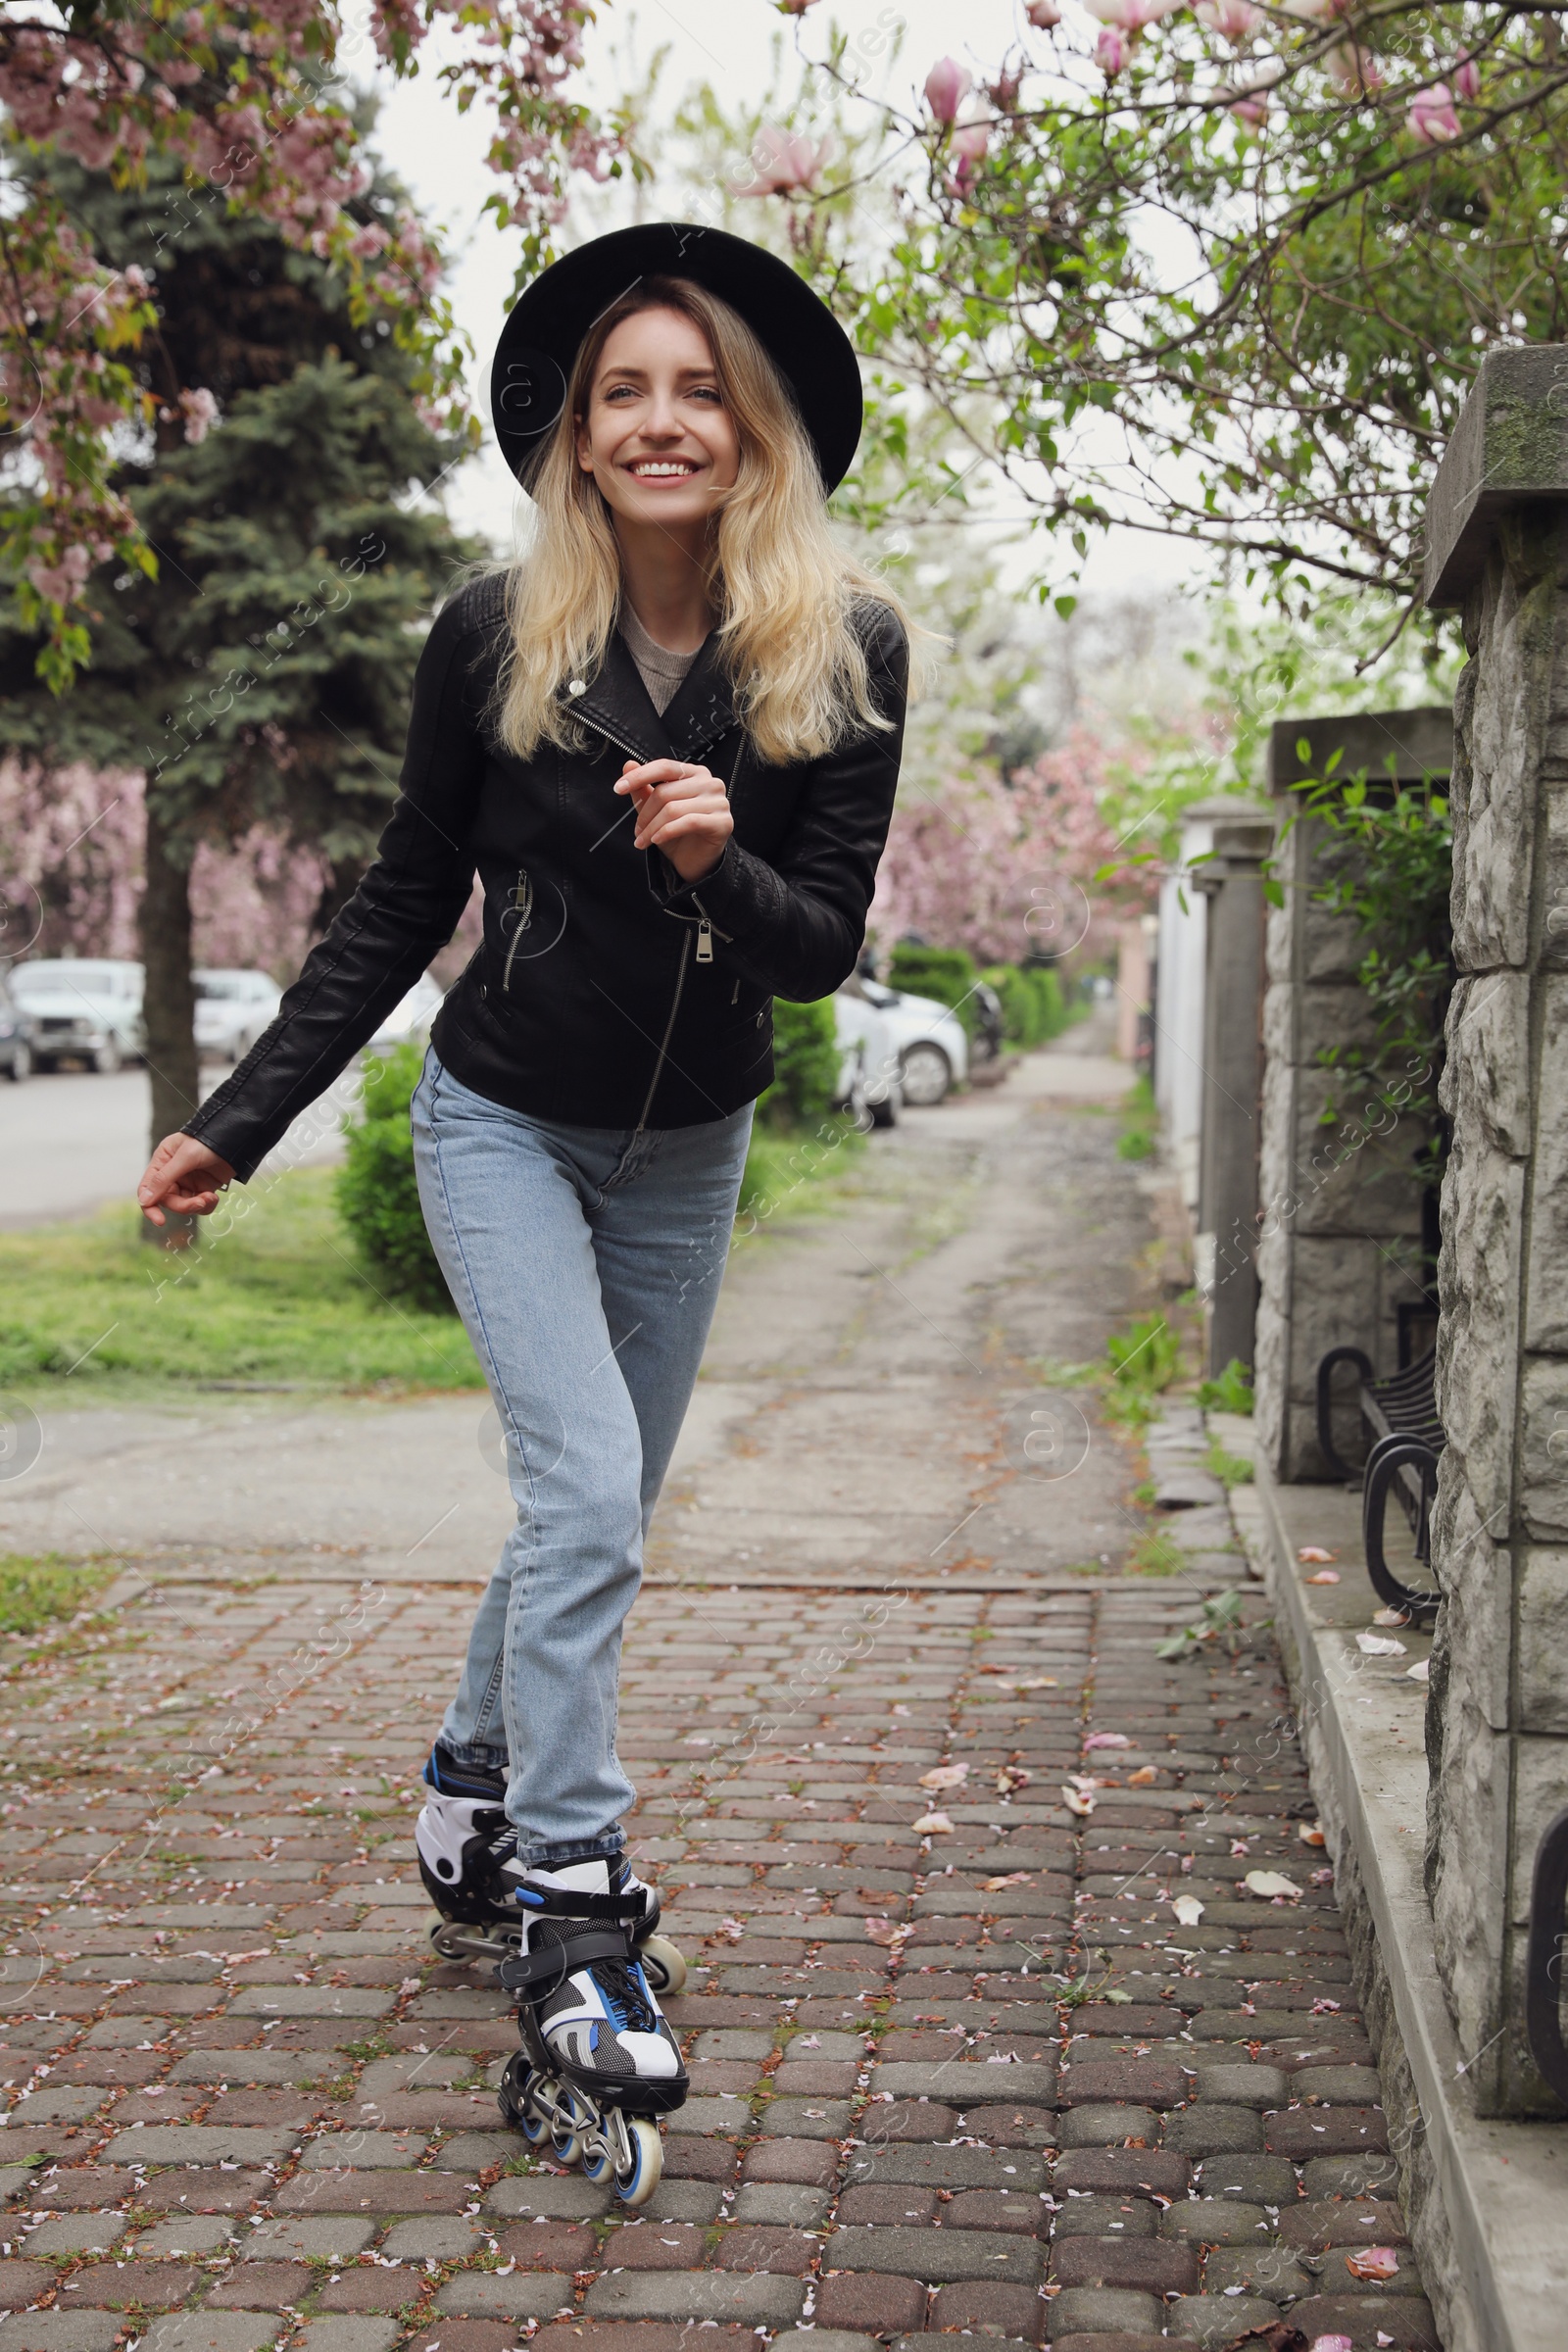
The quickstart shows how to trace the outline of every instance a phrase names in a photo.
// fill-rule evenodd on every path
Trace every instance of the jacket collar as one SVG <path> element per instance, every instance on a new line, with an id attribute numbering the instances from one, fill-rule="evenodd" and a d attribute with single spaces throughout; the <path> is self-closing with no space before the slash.
<path id="1" fill-rule="evenodd" d="M 717 633 L 710 633 L 663 715 L 659 714 L 619 630 L 612 635 L 600 670 L 580 696 L 563 695 L 573 714 L 600 730 L 642 761 L 664 758 L 694 761 L 735 724 L 733 698 L 717 658 Z"/>

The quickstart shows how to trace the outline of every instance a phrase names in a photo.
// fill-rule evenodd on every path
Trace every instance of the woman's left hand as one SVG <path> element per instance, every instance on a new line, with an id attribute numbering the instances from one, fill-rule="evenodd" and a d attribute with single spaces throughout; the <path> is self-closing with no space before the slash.
<path id="1" fill-rule="evenodd" d="M 635 848 L 658 848 L 687 883 L 700 882 L 717 863 L 733 828 L 725 784 L 703 765 L 663 759 L 640 765 L 627 760 L 615 792 L 632 796 L 636 816 Z"/>

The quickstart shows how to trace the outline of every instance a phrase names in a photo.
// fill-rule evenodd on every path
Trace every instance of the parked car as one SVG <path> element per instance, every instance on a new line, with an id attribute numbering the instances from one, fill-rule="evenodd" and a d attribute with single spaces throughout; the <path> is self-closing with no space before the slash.
<path id="1" fill-rule="evenodd" d="M 883 1073 L 897 1073 L 905 1102 L 922 1107 L 939 1103 L 953 1086 L 963 1083 L 968 1071 L 968 1040 L 961 1021 L 950 1007 L 935 1001 L 894 989 L 862 975 L 857 983 L 865 1000 L 881 1017 L 883 1038 L 878 1068 Z"/>
<path id="2" fill-rule="evenodd" d="M 196 970 L 192 975 L 195 992 L 195 1039 L 201 1056 L 239 1062 L 274 1018 L 281 1002 L 281 991 L 264 970 L 220 968 Z"/>
<path id="3" fill-rule="evenodd" d="M 898 1042 L 880 1007 L 874 1004 L 858 974 L 847 981 L 834 998 L 836 1035 L 842 1057 L 837 1105 L 848 1109 L 861 1125 L 867 1117 L 874 1126 L 897 1125 L 904 1100 Z"/>
<path id="4" fill-rule="evenodd" d="M 29 1075 L 33 1066 L 31 1018 L 10 991 L 7 974 L 0 972 L 0 1061 L 12 1082 L 20 1082 Z"/>
<path id="5" fill-rule="evenodd" d="M 43 1070 L 68 1059 L 84 1060 L 93 1070 L 107 1074 L 119 1070 L 126 1058 L 140 1058 L 146 1047 L 142 1020 L 144 970 L 140 963 L 71 958 L 22 961 L 9 974 L 11 992 L 31 1023 L 31 1054 L 34 1065 Z"/>
<path id="6" fill-rule="evenodd" d="M 385 1018 L 369 1042 L 368 1051 L 382 1053 L 402 1044 L 426 1040 L 446 993 L 427 973 L 418 980 Z"/>

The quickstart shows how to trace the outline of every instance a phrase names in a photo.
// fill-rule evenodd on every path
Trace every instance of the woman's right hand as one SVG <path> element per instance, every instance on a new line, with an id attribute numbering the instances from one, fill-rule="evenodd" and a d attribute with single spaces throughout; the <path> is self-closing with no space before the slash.
<path id="1" fill-rule="evenodd" d="M 148 1220 L 158 1227 L 166 1223 L 166 1213 L 207 1215 L 217 1207 L 219 1196 L 233 1180 L 234 1168 L 195 1138 L 181 1132 L 165 1138 L 157 1149 L 137 1189 L 137 1200 Z"/>

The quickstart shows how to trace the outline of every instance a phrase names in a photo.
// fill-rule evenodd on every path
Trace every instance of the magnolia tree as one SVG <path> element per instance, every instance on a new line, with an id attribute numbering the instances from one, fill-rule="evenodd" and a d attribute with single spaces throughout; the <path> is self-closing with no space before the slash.
<path id="1" fill-rule="evenodd" d="M 1125 780 L 1112 778 L 1102 734 L 1084 727 L 1005 778 L 980 767 L 936 791 L 901 798 L 880 871 L 870 921 L 882 942 L 914 930 L 934 945 L 965 948 L 983 964 L 1063 955 L 1081 947 L 1096 955 L 1108 949 L 1116 923 L 1152 901 L 1155 867 L 1131 862 L 1108 811 Z"/>
<path id="2" fill-rule="evenodd" d="M 367 0 L 363 33 L 350 35 L 335 0 L 41 0 L 34 13 L 0 22 L 0 114 L 14 139 L 135 184 L 154 156 L 182 166 L 183 187 L 170 194 L 164 243 L 175 246 L 191 220 L 214 207 L 266 221 L 290 244 L 344 272 L 357 323 L 385 323 L 414 358 L 428 422 L 446 434 L 466 428 L 462 343 L 438 290 L 441 260 L 409 205 L 391 203 L 364 219 L 372 172 L 351 77 L 377 65 L 409 77 L 438 27 L 450 56 L 436 74 L 463 112 L 487 101 L 493 122 L 486 157 L 501 180 L 486 209 L 524 232 L 519 275 L 537 267 L 574 170 L 602 179 L 622 168 L 619 129 L 602 125 L 566 89 L 593 8 L 577 0 Z M 15 581 L 23 626 L 42 632 L 39 671 L 56 690 L 68 684 L 91 651 L 89 574 L 112 560 L 156 576 L 157 559 L 115 474 L 116 446 L 127 432 L 201 440 L 218 411 L 211 388 L 197 381 L 153 392 L 136 354 L 158 319 L 146 270 L 103 267 L 44 173 L 14 180 L 0 217 L 0 548 Z"/>
<path id="3" fill-rule="evenodd" d="M 1023 44 L 1000 59 L 937 59 L 910 106 L 865 100 L 885 133 L 878 164 L 836 178 L 800 122 L 773 139 L 761 177 L 791 204 L 802 264 L 817 272 L 860 341 L 948 411 L 957 433 L 1004 470 L 1020 496 L 1082 551 L 1089 528 L 1114 520 L 1185 537 L 1268 576 L 1278 598 L 1300 609 L 1311 573 L 1411 594 L 1430 475 L 1481 359 L 1496 344 L 1568 338 L 1568 70 L 1555 7 L 1412 0 L 1028 0 Z M 868 68 L 852 44 L 830 36 L 816 66 L 827 113 L 868 84 Z M 891 227 L 866 237 L 868 177 L 886 189 Z"/>

